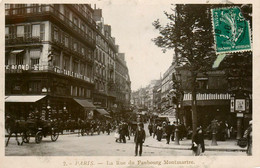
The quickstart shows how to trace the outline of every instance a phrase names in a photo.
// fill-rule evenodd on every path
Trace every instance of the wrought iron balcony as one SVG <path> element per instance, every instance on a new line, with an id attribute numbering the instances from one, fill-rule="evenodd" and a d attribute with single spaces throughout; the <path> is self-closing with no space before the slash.
<path id="1" fill-rule="evenodd" d="M 80 26 L 74 23 L 67 17 L 58 10 L 54 8 L 54 6 L 50 4 L 47 5 L 31 6 L 15 8 L 5 9 L 6 23 L 7 24 L 13 24 L 18 22 L 39 21 L 43 21 L 48 20 L 52 21 L 56 24 L 65 29 L 70 33 L 73 34 L 79 39 L 83 42 L 89 44 L 92 48 L 96 48 L 96 44 L 95 37 L 93 38 L 88 34 L 81 29 Z M 90 22 L 94 25 L 96 23 Z"/>

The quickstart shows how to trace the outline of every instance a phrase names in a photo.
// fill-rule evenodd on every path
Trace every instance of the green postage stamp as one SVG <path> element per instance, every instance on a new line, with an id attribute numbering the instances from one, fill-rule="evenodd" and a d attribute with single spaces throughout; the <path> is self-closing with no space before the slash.
<path id="1" fill-rule="evenodd" d="M 213 9 L 211 10 L 214 35 L 216 48 L 216 52 L 217 54 L 224 53 L 229 53 L 243 51 L 247 51 L 251 50 L 251 36 L 250 31 L 249 22 L 245 20 L 240 10 L 240 8 L 236 7 L 228 8 L 219 8 Z"/>

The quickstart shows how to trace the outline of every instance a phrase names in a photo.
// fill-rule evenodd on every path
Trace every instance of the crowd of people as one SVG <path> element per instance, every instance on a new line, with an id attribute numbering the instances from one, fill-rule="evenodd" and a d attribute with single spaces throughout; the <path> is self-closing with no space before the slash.
<path id="1" fill-rule="evenodd" d="M 155 123 L 150 122 L 148 126 L 148 128 L 150 136 L 154 136 L 152 137 L 155 138 L 155 136 L 158 141 L 162 141 L 160 140 L 165 137 L 167 141 L 167 144 L 169 144 L 170 140 L 174 141 L 176 132 L 177 130 L 180 140 L 181 140 L 186 136 L 187 132 L 187 130 L 184 124 L 176 124 L 176 122 L 175 121 L 171 123 L 169 122 L 163 121 L 165 122 L 153 122 Z"/>

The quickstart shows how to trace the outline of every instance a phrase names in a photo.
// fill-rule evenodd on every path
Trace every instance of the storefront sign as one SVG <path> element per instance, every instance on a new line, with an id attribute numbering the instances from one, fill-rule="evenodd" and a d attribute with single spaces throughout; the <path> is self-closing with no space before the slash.
<path id="1" fill-rule="evenodd" d="M 243 117 L 243 113 L 237 113 L 237 117 Z"/>
<path id="2" fill-rule="evenodd" d="M 29 70 L 29 65 L 27 64 L 23 64 L 25 65 L 5 65 L 5 70 Z"/>
<path id="3" fill-rule="evenodd" d="M 235 110 L 237 111 L 241 111 L 239 112 L 245 111 L 245 99 L 236 99 L 235 104 Z"/>

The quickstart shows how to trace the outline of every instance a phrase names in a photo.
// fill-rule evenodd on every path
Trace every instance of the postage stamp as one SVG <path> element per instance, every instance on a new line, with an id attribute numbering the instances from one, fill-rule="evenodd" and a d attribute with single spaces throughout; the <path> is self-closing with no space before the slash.
<path id="1" fill-rule="evenodd" d="M 213 29 L 216 48 L 216 52 L 217 54 L 224 53 L 228 53 L 246 51 L 250 51 L 251 49 L 251 39 L 249 23 L 243 16 L 240 10 L 240 8 L 236 7 L 228 8 L 219 8 L 213 9 L 211 10 L 212 18 Z"/>

